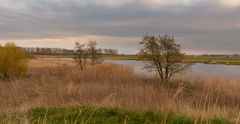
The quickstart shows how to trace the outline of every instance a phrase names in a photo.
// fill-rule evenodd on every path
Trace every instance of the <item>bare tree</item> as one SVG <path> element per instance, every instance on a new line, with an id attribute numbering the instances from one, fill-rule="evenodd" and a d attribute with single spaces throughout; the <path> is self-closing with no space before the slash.
<path id="1" fill-rule="evenodd" d="M 140 43 L 143 47 L 140 51 L 140 55 L 145 63 L 146 63 L 146 68 L 150 70 L 153 70 L 157 72 L 162 82 L 168 82 L 171 77 L 180 72 L 184 70 L 191 65 L 187 64 L 181 63 L 182 60 L 185 54 L 181 53 L 180 48 L 181 48 L 179 44 L 175 43 L 175 40 L 173 36 L 166 35 L 160 36 L 162 35 L 154 36 L 146 35 Z"/>
<path id="2" fill-rule="evenodd" d="M 76 56 L 74 57 L 75 61 L 77 61 L 81 69 L 82 70 L 83 70 L 85 66 L 86 66 L 88 53 L 87 52 L 85 49 L 86 44 L 85 46 L 85 44 L 79 42 L 75 42 Z"/>
<path id="3" fill-rule="evenodd" d="M 95 64 L 103 62 L 103 60 L 98 59 L 100 58 L 100 54 L 98 49 L 96 49 L 97 43 L 96 41 L 91 40 L 86 44 L 78 42 L 75 43 L 76 54 L 77 55 L 73 58 L 77 61 L 81 68 L 82 71 L 86 66 L 88 62 L 87 61 L 89 58 L 91 65 L 95 65 Z"/>
<path id="4" fill-rule="evenodd" d="M 99 59 L 99 54 L 97 48 L 96 50 L 97 42 L 93 40 L 90 40 L 87 45 L 88 45 L 89 55 L 89 56 L 91 60 L 91 64 L 94 65 L 96 64 L 98 59 Z"/>

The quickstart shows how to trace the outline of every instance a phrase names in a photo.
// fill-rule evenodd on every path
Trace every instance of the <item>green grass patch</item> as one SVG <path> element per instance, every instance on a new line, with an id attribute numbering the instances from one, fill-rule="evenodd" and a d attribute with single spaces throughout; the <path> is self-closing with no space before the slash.
<path id="1" fill-rule="evenodd" d="M 106 59 L 119 60 L 140 60 L 140 57 L 136 55 L 102 55 L 101 58 Z"/>
<path id="2" fill-rule="evenodd" d="M 184 58 L 183 62 L 194 63 L 202 63 L 217 64 L 223 64 L 236 65 L 240 65 L 240 58 L 236 57 L 187 57 L 185 58 Z"/>
<path id="3" fill-rule="evenodd" d="M 26 122 L 36 124 L 48 123 L 51 124 L 76 124 L 74 123 L 81 124 L 126 124 L 159 124 L 163 123 L 168 124 L 194 124 L 195 122 L 200 123 L 200 118 L 196 119 L 196 118 L 179 115 L 172 113 L 165 113 L 150 111 L 142 111 L 144 112 L 139 111 L 125 110 L 109 108 L 100 108 L 98 109 L 90 107 L 74 107 L 70 108 L 50 108 L 52 109 L 39 108 L 31 110 L 28 112 L 8 115 L 4 115 L 0 116 L 0 123 L 22 123 Z M 231 122 L 227 120 L 220 118 L 214 118 L 207 120 L 213 124 L 231 124 Z M 203 123 L 205 123 L 208 121 L 203 119 Z"/>

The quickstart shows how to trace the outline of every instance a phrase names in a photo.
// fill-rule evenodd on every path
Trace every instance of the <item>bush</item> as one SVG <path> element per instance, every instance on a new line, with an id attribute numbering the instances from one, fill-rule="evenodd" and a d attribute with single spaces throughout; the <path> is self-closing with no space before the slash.
<path id="1" fill-rule="evenodd" d="M 12 77 L 20 76 L 26 73 L 27 69 L 27 58 L 23 50 L 22 49 L 17 47 L 14 43 L 9 42 L 4 45 L 6 46 L 0 46 L 0 77 L 6 79 L 10 79 L 8 78 Z"/>

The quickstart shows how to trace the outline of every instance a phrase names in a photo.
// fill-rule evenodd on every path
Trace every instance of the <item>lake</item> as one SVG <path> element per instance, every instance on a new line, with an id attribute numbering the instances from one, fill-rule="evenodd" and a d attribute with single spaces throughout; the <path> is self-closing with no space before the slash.
<path id="1" fill-rule="evenodd" d="M 212 64 L 207 64 L 195 63 L 197 64 L 193 64 L 190 69 L 185 72 L 186 73 L 192 75 L 210 76 L 220 76 L 227 79 L 228 78 L 236 78 L 240 79 L 240 65 L 230 65 Z M 105 60 L 105 62 L 108 62 L 120 64 L 129 65 L 133 67 L 136 74 L 137 73 L 143 75 L 147 75 L 147 76 L 151 75 L 155 75 L 155 73 L 151 72 L 147 71 L 149 70 L 144 69 L 144 64 L 142 61 L 128 60 Z"/>

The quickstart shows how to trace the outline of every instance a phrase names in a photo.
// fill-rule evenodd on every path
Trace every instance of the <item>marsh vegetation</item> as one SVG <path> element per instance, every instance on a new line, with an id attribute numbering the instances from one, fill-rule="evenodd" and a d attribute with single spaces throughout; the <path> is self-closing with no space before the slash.
<path id="1" fill-rule="evenodd" d="M 147 68 L 152 69 L 159 75 L 155 76 L 145 76 L 134 73 L 134 68 L 130 66 L 105 62 L 97 65 L 96 43 L 91 41 L 87 48 L 83 45 L 76 43 L 77 53 L 77 59 L 40 58 L 30 59 L 28 64 L 26 58 L 16 59 L 25 54 L 13 44 L 10 46 L 20 52 L 15 56 L 0 56 L 7 59 L 0 59 L 7 64 L 10 62 L 18 64 L 22 62 L 28 71 L 14 74 L 0 80 L 0 122 L 5 123 L 61 123 L 65 120 L 69 123 L 129 123 L 225 123 L 239 123 L 240 99 L 240 84 L 238 79 L 222 79 L 218 77 L 208 77 L 180 75 L 174 75 L 184 70 L 186 63 L 179 63 L 179 59 L 183 59 L 183 55 L 180 51 L 179 47 L 171 38 L 150 40 L 154 37 L 147 37 L 151 39 L 146 42 L 141 54 L 147 62 Z M 23 68 L 14 66 L 17 71 Z M 92 106 L 86 108 L 81 106 Z M 1 46 L 1 50 L 6 49 Z"/>
<path id="2" fill-rule="evenodd" d="M 28 75 L 17 79 L 8 81 L 0 81 L 0 98 L 2 102 L 0 104 L 2 113 L 9 113 L 26 111 L 35 108 L 41 107 L 48 108 L 52 108 L 76 106 L 86 106 L 105 107 L 138 110 L 151 110 L 163 112 L 172 112 L 181 115 L 198 118 L 209 119 L 216 117 L 221 118 L 226 118 L 233 121 L 237 121 L 240 108 L 240 83 L 236 80 L 225 80 L 214 77 L 207 77 L 209 78 L 199 77 L 192 78 L 186 77 L 176 77 L 168 83 L 159 83 L 159 79 L 140 76 L 133 73 L 133 68 L 128 66 L 106 63 L 94 66 L 90 66 L 83 71 L 76 68 L 76 64 L 74 60 L 44 59 L 35 59 L 30 61 L 29 73 Z"/>

